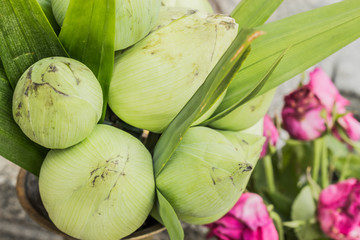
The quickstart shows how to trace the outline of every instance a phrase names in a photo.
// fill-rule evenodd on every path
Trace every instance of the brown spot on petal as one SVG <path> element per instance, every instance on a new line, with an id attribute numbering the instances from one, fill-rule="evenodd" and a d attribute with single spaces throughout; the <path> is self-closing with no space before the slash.
<path id="1" fill-rule="evenodd" d="M 30 79 L 31 79 L 32 75 L 32 73 L 33 67 L 30 67 L 27 73 L 27 78 Z"/>

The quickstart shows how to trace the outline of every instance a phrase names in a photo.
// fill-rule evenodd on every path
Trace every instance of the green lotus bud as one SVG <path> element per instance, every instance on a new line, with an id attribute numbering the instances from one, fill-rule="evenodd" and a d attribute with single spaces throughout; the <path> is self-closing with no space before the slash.
<path id="1" fill-rule="evenodd" d="M 134 126 L 156 132 L 162 132 L 179 112 L 199 88 L 237 34 L 237 25 L 232 18 L 221 15 L 210 15 L 200 12 L 188 11 L 187 15 L 183 16 L 167 25 L 162 25 L 133 47 L 118 55 L 115 60 L 114 70 L 109 92 L 109 104 L 116 115 L 126 122 Z"/>
<path id="2" fill-rule="evenodd" d="M 246 186 L 252 171 L 259 157 L 264 140 L 262 136 L 233 132 L 218 131 L 205 127 L 193 127 L 188 130 L 179 146 L 164 168 L 159 174 L 156 179 L 156 186 L 173 207 L 180 220 L 192 224 L 205 224 L 216 220 L 228 212 L 231 207 L 236 203 Z"/>
<path id="3" fill-rule="evenodd" d="M 117 240 L 126 236 L 138 229 L 145 221 L 154 204 L 155 194 L 155 187 L 151 155 L 138 139 L 123 131 L 106 125 L 98 125 L 89 137 L 79 144 L 63 150 L 51 150 L 46 157 L 40 171 L 39 184 L 41 198 L 50 218 L 59 229 L 67 234 L 76 238 L 90 240 Z"/>
<path id="4" fill-rule="evenodd" d="M 48 148 L 66 148 L 79 142 L 88 137 L 101 117 L 103 101 L 101 86 L 93 73 L 82 63 L 72 59 L 60 57 L 52 57 L 38 61 L 25 71 L 19 80 L 16 86 L 13 97 L 13 117 L 24 133 L 33 141 Z"/>
<path id="5" fill-rule="evenodd" d="M 198 10 L 211 13 L 213 12 L 213 10 L 208 0 L 162 0 L 162 4 L 163 6 L 174 7 L 182 7 L 191 9 Z"/>
<path id="6" fill-rule="evenodd" d="M 51 0 L 51 5 L 53 13 L 54 16 L 57 22 L 61 27 L 64 21 L 68 6 L 69 6 L 70 2 L 70 0 Z"/>
<path id="7" fill-rule="evenodd" d="M 241 133 L 245 133 L 249 134 L 258 135 L 260 136 L 263 135 L 264 119 L 265 118 L 261 118 L 259 121 L 250 127 L 240 131 Z"/>
<path id="8" fill-rule="evenodd" d="M 119 50 L 124 49 L 134 44 L 146 36 L 155 25 L 156 25 L 159 14 L 160 4 L 161 6 L 161 0 L 145 0 L 147 1 L 139 0 L 116 0 L 115 3 L 116 7 L 115 28 L 115 50 Z M 67 10 L 70 0 L 52 0 L 52 6 L 54 15 L 56 19 L 60 26 L 63 24 Z"/>
<path id="9" fill-rule="evenodd" d="M 220 119 L 210 123 L 209 126 L 213 128 L 225 130 L 239 131 L 250 127 L 260 120 L 260 119 L 264 117 L 270 106 L 275 93 L 276 89 L 270 91 L 253 99 L 241 106 L 236 109 L 224 117 Z M 222 111 L 222 105 L 215 111 Z"/>

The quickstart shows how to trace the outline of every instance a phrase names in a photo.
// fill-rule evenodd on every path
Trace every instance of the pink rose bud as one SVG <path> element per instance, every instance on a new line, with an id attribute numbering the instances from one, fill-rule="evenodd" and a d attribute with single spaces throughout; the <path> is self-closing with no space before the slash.
<path id="1" fill-rule="evenodd" d="M 346 115 L 342 117 L 337 120 L 338 125 L 335 126 L 333 130 L 334 135 L 339 139 L 342 140 L 342 139 L 339 133 L 337 132 L 339 131 L 338 128 L 340 128 L 346 133 L 349 138 L 350 139 L 354 141 L 359 141 L 360 139 L 360 122 L 359 122 L 354 118 L 353 113 L 347 113 Z"/>
<path id="2" fill-rule="evenodd" d="M 213 223 L 206 225 L 211 229 L 207 237 L 216 237 L 220 240 L 278 240 L 278 234 L 272 220 L 262 199 L 259 195 L 252 193 L 243 193 L 239 200 L 235 205 L 225 216 Z"/>
<path id="3" fill-rule="evenodd" d="M 311 140 L 315 139 L 319 137 L 325 132 L 326 128 L 325 120 L 322 115 L 322 114 L 326 109 L 321 103 L 319 99 L 311 90 L 308 86 L 304 86 L 285 96 L 285 104 L 282 111 L 283 125 L 284 129 L 287 130 L 291 137 L 295 139 L 302 140 Z"/>
<path id="4" fill-rule="evenodd" d="M 318 213 L 317 215 L 322 231 L 331 238 L 337 240 L 360 240 L 360 182 L 356 179 L 349 179 L 329 186 L 321 192 L 318 204 Z"/>
<path id="5" fill-rule="evenodd" d="M 276 146 L 277 142 L 279 138 L 279 133 L 270 116 L 266 115 L 264 116 L 263 133 L 263 134 L 266 138 L 266 140 L 263 146 L 263 147 L 260 158 L 261 157 L 263 157 L 267 154 L 267 150 L 269 146 Z"/>
<path id="6" fill-rule="evenodd" d="M 337 112 L 340 113 L 345 113 L 345 106 L 347 106 L 351 103 L 347 99 L 341 96 L 338 90 L 335 86 L 331 80 L 322 69 L 317 68 L 310 73 L 310 80 L 308 84 L 309 89 L 315 94 L 326 109 L 328 113 L 332 113 L 335 104 L 336 104 Z"/>

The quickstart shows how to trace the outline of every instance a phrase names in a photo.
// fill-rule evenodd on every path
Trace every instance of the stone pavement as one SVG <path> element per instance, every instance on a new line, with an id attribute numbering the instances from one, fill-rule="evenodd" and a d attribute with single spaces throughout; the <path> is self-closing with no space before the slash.
<path id="1" fill-rule="evenodd" d="M 62 238 L 52 233 L 45 230 L 30 219 L 21 207 L 16 197 L 15 188 L 16 178 L 19 168 L 6 160 L 0 157 L 0 240 L 61 240 Z M 339 89 L 353 102 L 353 106 L 360 106 L 360 68 L 358 67 L 360 62 L 360 40 L 357 41 L 343 49 L 319 64 L 334 80 Z M 325 5 L 339 1 L 337 0 L 284 0 L 284 2 L 270 20 L 271 21 Z M 297 86 L 300 78 L 296 77 L 279 88 L 277 96 L 273 103 L 273 113 L 278 113 L 282 102 L 282 96 Z M 185 225 L 186 240 L 200 240 L 205 238 L 206 229 L 189 225 Z M 215 0 L 220 11 L 228 13 L 232 10 L 239 0 Z M 169 240 L 166 231 L 154 237 L 154 240 Z M 359 112 L 354 108 L 355 110 L 359 118 Z"/>

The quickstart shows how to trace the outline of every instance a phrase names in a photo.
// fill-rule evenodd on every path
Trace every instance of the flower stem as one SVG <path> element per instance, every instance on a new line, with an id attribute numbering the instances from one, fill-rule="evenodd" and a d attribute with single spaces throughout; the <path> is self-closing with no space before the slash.
<path id="1" fill-rule="evenodd" d="M 345 162 L 343 167 L 341 171 L 341 176 L 340 174 L 339 182 L 345 180 L 347 173 L 347 171 L 350 165 L 350 157 L 348 154 L 345 159 Z"/>
<path id="2" fill-rule="evenodd" d="M 328 166 L 329 165 L 328 160 L 328 154 L 327 147 L 325 143 L 325 139 L 324 137 L 320 138 L 322 139 L 321 143 L 322 147 L 321 162 L 321 169 L 322 187 L 325 188 L 329 185 L 329 181 Z"/>
<path id="3" fill-rule="evenodd" d="M 313 162 L 312 173 L 312 177 L 315 182 L 319 181 L 318 180 L 319 171 L 320 167 L 321 159 L 322 146 L 321 142 L 321 138 L 320 138 L 313 140 L 314 148 Z"/>
<path id="4" fill-rule="evenodd" d="M 269 192 L 271 192 L 271 193 L 276 191 L 274 177 L 272 162 L 271 156 L 268 153 L 262 160 L 264 165 L 265 173 L 265 175 L 267 182 Z"/>

